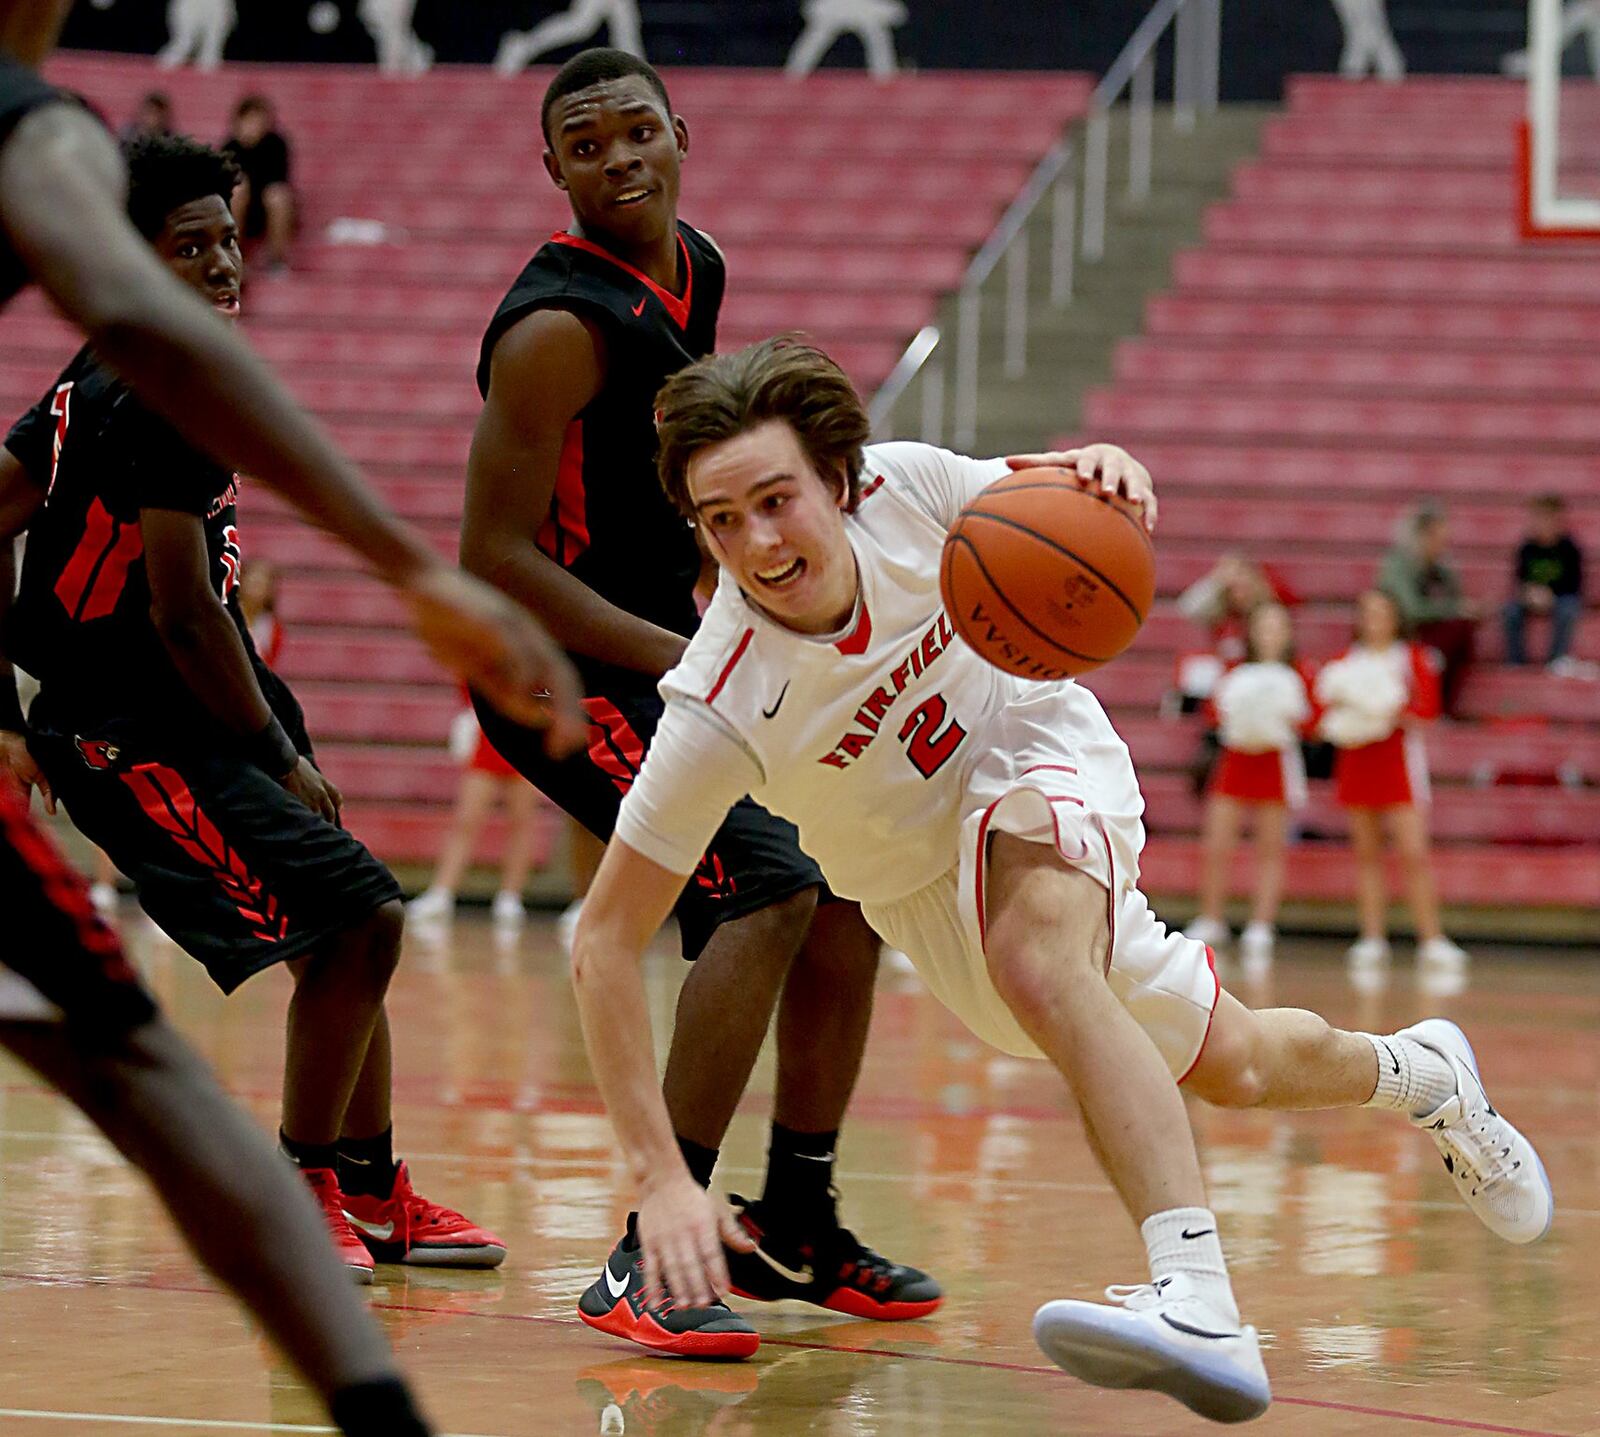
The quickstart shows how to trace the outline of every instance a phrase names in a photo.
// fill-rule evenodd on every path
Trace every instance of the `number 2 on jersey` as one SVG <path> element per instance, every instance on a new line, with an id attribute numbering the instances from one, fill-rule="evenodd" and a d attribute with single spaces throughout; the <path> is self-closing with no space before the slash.
<path id="1" fill-rule="evenodd" d="M 925 778 L 930 778 L 947 762 L 967 736 L 966 732 L 954 718 L 950 718 L 947 726 L 940 728 L 948 716 L 947 704 L 942 695 L 935 693 L 913 710 L 897 734 L 911 762 Z"/>

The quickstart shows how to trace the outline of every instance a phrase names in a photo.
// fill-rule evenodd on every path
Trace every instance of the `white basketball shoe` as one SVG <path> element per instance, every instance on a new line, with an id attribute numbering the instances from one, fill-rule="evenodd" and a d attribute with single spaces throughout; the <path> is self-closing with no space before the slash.
<path id="1" fill-rule="evenodd" d="M 1463 1201 L 1490 1230 L 1507 1241 L 1519 1244 L 1534 1243 L 1547 1233 L 1554 1215 L 1553 1193 L 1542 1162 L 1532 1144 L 1490 1104 L 1481 1082 L 1473 1050 L 1464 1033 L 1453 1022 L 1435 1017 L 1401 1030 L 1396 1036 L 1410 1038 L 1440 1054 L 1456 1073 L 1456 1093 L 1432 1113 L 1411 1120 L 1431 1136 Z"/>
<path id="2" fill-rule="evenodd" d="M 1220 1311 L 1199 1292 L 1189 1275 L 1179 1273 L 1150 1284 L 1105 1289 L 1112 1305 L 1070 1300 L 1048 1302 L 1034 1315 L 1033 1332 L 1039 1347 L 1061 1368 L 1082 1380 L 1101 1387 L 1150 1389 L 1169 1395 L 1203 1417 L 1220 1422 L 1242 1422 L 1261 1415 L 1272 1401 L 1255 1329 Z"/>

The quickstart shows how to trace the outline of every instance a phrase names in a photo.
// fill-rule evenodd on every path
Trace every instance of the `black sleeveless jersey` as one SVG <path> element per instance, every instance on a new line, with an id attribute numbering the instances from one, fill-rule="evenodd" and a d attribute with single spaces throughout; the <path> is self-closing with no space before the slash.
<path id="1" fill-rule="evenodd" d="M 132 742 L 136 737 L 170 743 L 219 737 L 222 730 L 171 661 L 153 622 L 139 519 L 143 508 L 159 508 L 192 513 L 203 519 L 213 587 L 227 607 L 251 656 L 255 656 L 235 596 L 241 569 L 236 476 L 189 445 L 84 348 L 42 400 L 13 426 L 4 444 L 47 497 L 29 526 L 19 591 L 5 626 L 5 654 L 42 683 L 36 706 L 77 733 Z"/>
<path id="2" fill-rule="evenodd" d="M 32 69 L 4 55 L 0 55 L 0 146 L 4 145 L 19 122 L 32 111 L 46 104 L 58 102 L 68 98 L 46 82 Z M 0 230 L 0 306 L 8 301 L 30 282 L 30 277 Z"/>
<path id="3" fill-rule="evenodd" d="M 477 376 L 480 392 L 487 396 L 493 350 L 503 333 L 529 313 L 541 309 L 564 309 L 596 324 L 604 338 L 606 367 L 603 389 L 573 420 L 566 435 L 550 509 L 536 537 L 540 548 L 609 602 L 656 625 L 687 636 L 697 624 L 693 590 L 701 565 L 693 531 L 666 498 L 656 474 L 655 398 L 666 378 L 712 350 L 725 281 L 724 258 L 711 240 L 680 221 L 679 238 L 684 280 L 681 299 L 591 241 L 557 232 L 529 262 L 497 309 L 483 340 Z"/>

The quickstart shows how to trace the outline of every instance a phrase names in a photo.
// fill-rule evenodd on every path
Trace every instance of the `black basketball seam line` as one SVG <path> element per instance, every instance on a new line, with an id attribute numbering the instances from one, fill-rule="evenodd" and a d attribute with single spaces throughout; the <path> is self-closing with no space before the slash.
<path id="1" fill-rule="evenodd" d="M 1103 572 L 1076 552 L 1058 543 L 1031 527 L 1017 520 L 981 509 L 974 508 L 961 514 L 961 527 L 969 520 L 985 520 L 1009 527 L 1034 539 L 1053 551 L 1072 560 L 1099 580 L 1125 604 L 1141 626 L 1145 618 L 1120 587 Z"/>
<path id="2" fill-rule="evenodd" d="M 1002 498 L 1005 494 L 1032 492 L 1043 489 L 1059 492 L 1064 489 L 1098 499 L 1132 525 L 1154 557 L 1154 543 L 1142 523 L 1136 519 L 1120 504 L 1113 502 L 1111 496 L 1097 495 L 1092 490 L 1072 488 L 1060 482 L 1039 482 L 1013 486 L 1009 485 L 999 490 L 998 485 L 1004 483 L 1003 479 L 989 487 L 998 490 L 998 496 Z M 1133 501 L 1124 499 L 1125 504 Z"/>
<path id="3" fill-rule="evenodd" d="M 959 533 L 951 534 L 951 542 L 958 542 L 966 547 L 995 595 L 1025 627 L 1035 634 L 1052 648 L 1094 665 L 1104 665 L 1117 655 L 1104 658 L 1087 654 L 1062 644 L 1031 623 L 1000 588 L 987 568 L 972 541 Z"/>
<path id="4" fill-rule="evenodd" d="M 1017 521 L 981 510 L 970 510 L 962 515 L 962 528 L 968 521 L 980 519 L 998 524 L 1029 536 L 1057 553 L 1074 561 L 1099 580 L 1124 603 L 1141 627 L 1145 617 L 1115 582 L 1075 552 L 1047 538 L 1031 528 Z"/>

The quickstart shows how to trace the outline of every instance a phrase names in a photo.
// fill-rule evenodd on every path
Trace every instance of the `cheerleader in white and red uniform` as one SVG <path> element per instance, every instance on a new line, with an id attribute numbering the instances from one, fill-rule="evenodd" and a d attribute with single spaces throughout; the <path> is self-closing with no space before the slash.
<path id="1" fill-rule="evenodd" d="M 1314 691 L 1321 713 L 1317 731 L 1337 748 L 1334 772 L 1337 802 L 1347 811 L 1357 866 L 1360 937 L 1347 954 L 1353 968 L 1368 969 L 1387 963 L 1390 952 L 1386 934 L 1387 899 L 1383 866 L 1385 830 L 1402 865 L 1417 935 L 1419 962 L 1459 971 L 1467 954 L 1443 935 L 1431 867 L 1427 810 L 1429 795 L 1427 764 L 1420 726 L 1439 716 L 1439 662 L 1428 648 L 1402 640 L 1397 607 L 1387 594 L 1371 589 L 1358 599 L 1356 642 L 1316 676 Z"/>
<path id="2" fill-rule="evenodd" d="M 1305 803 L 1305 776 L 1300 745 L 1303 729 L 1312 713 L 1307 676 L 1294 661 L 1292 625 L 1286 607 L 1268 601 L 1252 611 L 1246 631 L 1244 661 L 1225 671 L 1210 697 L 1222 749 L 1208 785 L 1202 844 L 1201 907 L 1186 934 L 1215 946 L 1229 937 L 1224 912 L 1232 855 L 1247 815 L 1252 825 L 1256 860 L 1256 881 L 1250 919 L 1240 938 L 1240 955 L 1246 969 L 1262 970 L 1271 962 L 1275 939 L 1275 920 L 1281 896 L 1289 810 Z"/>

